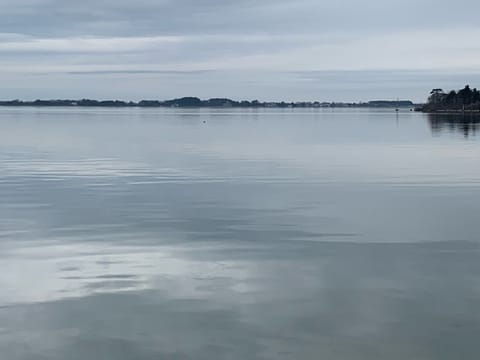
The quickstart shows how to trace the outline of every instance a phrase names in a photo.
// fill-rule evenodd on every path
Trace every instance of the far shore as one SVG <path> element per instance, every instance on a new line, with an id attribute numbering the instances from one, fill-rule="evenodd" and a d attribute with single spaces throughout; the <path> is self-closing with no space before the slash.
<path id="1" fill-rule="evenodd" d="M 257 100 L 250 101 L 248 100 L 237 101 L 226 98 L 215 98 L 204 100 L 194 97 L 185 97 L 176 99 L 163 101 L 157 100 L 143 100 L 136 102 L 132 101 L 112 100 L 96 100 L 86 99 L 76 100 L 64 99 L 27 101 L 17 100 L 0 101 L 0 106 L 21 107 L 113 107 L 117 108 L 128 107 L 155 108 L 159 108 L 163 107 L 168 108 L 408 108 L 412 109 L 420 104 L 415 104 L 409 100 L 396 101 L 382 100 L 378 100 L 354 103 L 350 102 L 330 102 L 308 101 L 287 102 L 283 101 L 279 102 L 261 102 Z"/>

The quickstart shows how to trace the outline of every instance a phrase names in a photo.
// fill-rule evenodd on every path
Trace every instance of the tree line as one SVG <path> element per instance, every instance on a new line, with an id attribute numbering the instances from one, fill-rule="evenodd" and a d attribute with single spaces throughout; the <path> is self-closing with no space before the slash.
<path id="1" fill-rule="evenodd" d="M 453 90 L 444 93 L 443 89 L 433 89 L 430 93 L 427 104 L 426 104 L 420 109 L 423 111 L 433 112 L 438 111 L 461 111 L 465 110 L 470 111 L 480 111 L 480 91 L 475 88 L 472 89 L 468 84 L 462 89 L 457 91 Z"/>
<path id="2" fill-rule="evenodd" d="M 396 107 L 400 106 L 407 107 L 412 107 L 414 104 L 410 101 L 374 101 L 357 103 L 335 102 L 320 102 L 316 101 L 308 102 L 263 102 L 256 100 L 248 101 L 250 100 L 237 101 L 226 98 L 214 98 L 206 100 L 202 100 L 196 97 L 185 97 L 181 98 L 168 100 L 142 100 L 137 102 L 117 100 L 94 100 L 90 99 L 72 100 L 62 99 L 26 101 L 18 100 L 0 101 L 0 106 L 32 106 L 45 107 L 50 106 L 75 107 L 183 107 L 213 107 L 260 108 L 317 108 L 326 107 L 330 108 L 341 107 Z"/>

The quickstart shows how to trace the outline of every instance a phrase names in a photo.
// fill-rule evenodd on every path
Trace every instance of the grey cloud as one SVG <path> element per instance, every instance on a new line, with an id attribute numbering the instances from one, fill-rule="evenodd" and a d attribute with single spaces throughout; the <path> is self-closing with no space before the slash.
<path id="1" fill-rule="evenodd" d="M 395 29 L 408 27 L 421 28 L 433 26 L 442 27 L 449 25 L 477 25 L 476 10 L 480 9 L 478 2 L 467 0 L 462 1 L 462 6 L 430 0 L 405 0 L 400 2 L 392 0 L 376 0 L 365 2 L 346 0 L 334 2 L 328 1 L 306 0 L 295 1 L 279 0 L 256 1 L 250 0 L 239 1 L 211 0 L 198 1 L 188 0 L 140 1 L 113 0 L 72 2 L 57 0 L 20 0 L 13 4 L 9 1 L 0 1 L 0 18 L 4 32 L 23 33 L 56 37 L 86 35 L 126 35 L 243 33 L 263 32 L 280 34 L 295 33 L 317 33 L 364 29 L 378 30 Z"/>
<path id="2" fill-rule="evenodd" d="M 0 89 L 0 98 L 8 99 L 21 98 L 27 99 L 46 98 L 80 98 L 89 97 L 102 99 L 115 98 L 130 100 L 140 100 L 145 98 L 165 99 L 190 95 L 204 98 L 221 97 L 225 96 L 236 99 L 248 99 L 298 101 L 304 100 L 335 101 L 365 101 L 375 99 L 394 99 L 398 97 L 415 101 L 424 101 L 430 89 L 437 86 L 458 89 L 469 83 L 476 86 L 480 83 L 480 72 L 465 72 L 421 71 L 332 71 L 310 72 L 248 71 L 213 71 L 192 73 L 160 70 L 145 71 L 141 67 L 130 71 L 93 72 L 79 71 L 75 74 L 54 72 L 37 74 L 3 75 L 4 86 Z"/>

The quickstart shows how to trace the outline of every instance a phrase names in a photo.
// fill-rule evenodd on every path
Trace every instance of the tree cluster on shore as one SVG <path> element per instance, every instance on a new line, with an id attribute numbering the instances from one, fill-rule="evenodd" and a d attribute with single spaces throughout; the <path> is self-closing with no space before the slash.
<path id="1" fill-rule="evenodd" d="M 462 89 L 457 91 L 453 90 L 449 92 L 445 92 L 441 89 L 433 89 L 430 93 L 427 104 L 420 108 L 421 111 L 430 112 L 460 111 L 480 111 L 480 91 L 475 88 L 472 90 L 468 84 Z"/>
<path id="2" fill-rule="evenodd" d="M 0 106 L 33 106 L 44 107 L 48 106 L 69 107 L 142 107 L 150 108 L 155 107 L 179 107 L 183 108 L 188 107 L 243 108 L 334 108 L 357 107 L 396 107 L 401 106 L 408 107 L 412 107 L 413 103 L 407 100 L 401 101 L 375 101 L 356 103 L 334 102 L 266 102 L 261 102 L 257 100 L 249 101 L 245 100 L 241 101 L 237 101 L 226 98 L 214 98 L 207 100 L 202 100 L 196 97 L 185 97 L 181 98 L 163 101 L 157 100 L 143 100 L 138 102 L 115 100 L 93 100 L 89 99 L 73 100 L 63 100 L 59 99 L 53 100 L 46 100 L 24 101 L 18 100 L 0 101 Z"/>

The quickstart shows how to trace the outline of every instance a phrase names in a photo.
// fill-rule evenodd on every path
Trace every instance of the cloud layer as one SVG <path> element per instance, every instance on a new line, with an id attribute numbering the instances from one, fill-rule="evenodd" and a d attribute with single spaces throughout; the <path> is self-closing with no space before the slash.
<path id="1" fill-rule="evenodd" d="M 242 82 L 249 80 L 251 86 L 262 89 L 261 93 L 277 89 L 270 97 L 292 99 L 313 90 L 310 97 L 325 96 L 311 87 L 311 72 L 334 72 L 336 78 L 341 73 L 348 77 L 340 79 L 345 87 L 345 100 L 353 100 L 349 91 L 356 81 L 371 81 L 372 71 L 392 71 L 398 75 L 406 71 L 417 71 L 421 79 L 433 75 L 428 70 L 455 77 L 454 85 L 462 86 L 465 76 L 474 77 L 480 67 L 480 48 L 476 44 L 480 34 L 480 27 L 476 18 L 480 6 L 476 1 L 464 0 L 454 4 L 428 0 L 413 1 L 373 0 L 361 3 L 353 0 L 332 1 L 302 0 L 297 1 L 275 0 L 256 1 L 204 0 L 144 0 L 140 1 L 108 0 L 69 2 L 54 0 L 26 0 L 10 1 L 0 0 L 0 72 L 5 86 L 0 92 L 1 97 L 43 97 L 34 80 L 30 89 L 22 95 L 17 83 L 36 75 L 50 74 L 52 95 L 64 93 L 73 95 L 89 90 L 76 80 L 72 83 L 77 89 L 63 87 L 65 77 L 83 74 L 98 77 L 126 76 L 138 86 L 142 85 L 142 74 L 157 75 L 163 86 L 201 96 L 212 93 L 245 97 L 254 91 L 239 91 Z M 416 96 L 412 82 L 412 96 L 406 88 L 391 89 L 401 97 Z M 142 89 L 125 89 L 123 97 L 132 98 Z M 365 98 L 377 95 L 366 88 Z M 109 96 L 106 89 L 96 95 Z M 203 77 L 202 83 L 197 82 L 199 75 Z M 144 87 L 153 90 L 147 82 Z"/>

